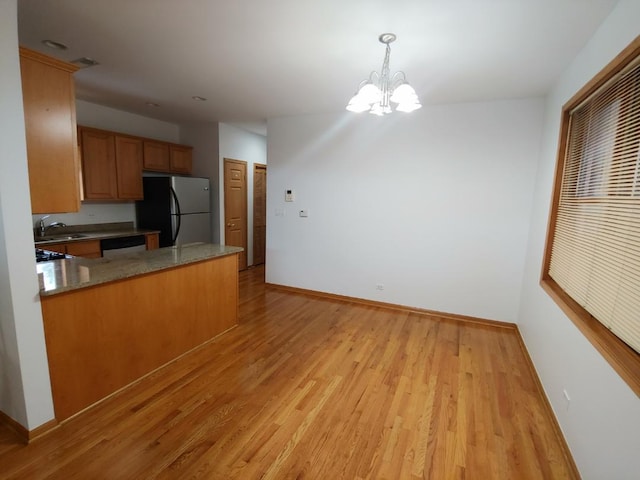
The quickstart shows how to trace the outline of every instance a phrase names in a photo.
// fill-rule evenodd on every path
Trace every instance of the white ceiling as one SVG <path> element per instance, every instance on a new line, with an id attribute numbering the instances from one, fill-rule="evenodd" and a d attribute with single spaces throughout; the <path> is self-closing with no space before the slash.
<path id="1" fill-rule="evenodd" d="M 76 73 L 77 98 L 176 123 L 214 121 L 239 124 L 265 134 L 265 120 L 270 117 L 342 111 L 361 80 L 381 66 L 385 47 L 376 40 L 381 32 L 394 32 L 399 38 L 392 44 L 391 71 L 403 70 L 425 104 L 476 101 L 544 95 L 613 8 L 617 0 L 177 0 L 18 0 L 20 44 L 69 61 L 87 56 L 101 63 Z M 40 42 L 46 38 L 68 45 L 67 51 L 52 50 Z M 192 100 L 194 94 L 208 99 L 205 103 Z M 160 107 L 148 107 L 147 102 L 158 103 Z"/>

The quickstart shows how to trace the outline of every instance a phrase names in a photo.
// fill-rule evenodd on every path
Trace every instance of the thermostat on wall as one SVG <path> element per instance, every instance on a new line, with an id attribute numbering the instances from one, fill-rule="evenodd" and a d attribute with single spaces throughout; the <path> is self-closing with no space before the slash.
<path id="1" fill-rule="evenodd" d="M 288 202 L 293 202 L 295 199 L 295 194 L 292 189 L 289 189 L 285 190 L 285 201 Z"/>

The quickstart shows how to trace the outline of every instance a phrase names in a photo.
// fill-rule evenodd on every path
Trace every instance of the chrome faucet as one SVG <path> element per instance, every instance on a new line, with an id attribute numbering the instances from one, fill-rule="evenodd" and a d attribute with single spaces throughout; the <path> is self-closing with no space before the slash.
<path id="1" fill-rule="evenodd" d="M 50 215 L 46 215 L 42 217 L 41 217 L 38 222 L 39 226 L 39 235 L 40 237 L 44 237 L 46 233 L 49 228 L 53 228 L 66 227 L 66 224 L 62 222 L 52 222 L 49 226 L 45 226 L 44 220 L 50 217 Z"/>
<path id="2" fill-rule="evenodd" d="M 46 232 L 46 228 L 44 222 L 45 219 L 50 217 L 50 215 L 44 215 L 46 216 L 41 217 L 38 222 L 39 224 L 39 235 L 40 237 L 44 236 Z"/>

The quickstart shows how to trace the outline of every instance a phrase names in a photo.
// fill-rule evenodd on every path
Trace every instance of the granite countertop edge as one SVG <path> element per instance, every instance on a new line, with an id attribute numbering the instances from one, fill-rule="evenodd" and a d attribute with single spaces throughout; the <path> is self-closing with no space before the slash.
<path id="1" fill-rule="evenodd" d="M 78 257 L 69 259 L 36 263 L 40 284 L 40 296 L 44 297 L 99 285 L 203 261 L 238 253 L 242 251 L 241 247 L 202 243 L 191 244 L 132 253 L 116 257 L 91 259 Z"/>

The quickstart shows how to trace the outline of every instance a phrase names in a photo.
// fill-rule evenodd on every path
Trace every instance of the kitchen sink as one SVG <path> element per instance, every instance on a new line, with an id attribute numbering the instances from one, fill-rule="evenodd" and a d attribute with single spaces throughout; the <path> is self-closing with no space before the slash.
<path id="1" fill-rule="evenodd" d="M 54 235 L 41 237 L 36 237 L 36 243 L 40 242 L 51 241 L 61 241 L 82 238 L 86 237 L 88 235 L 80 234 L 62 234 L 58 235 Z"/>

